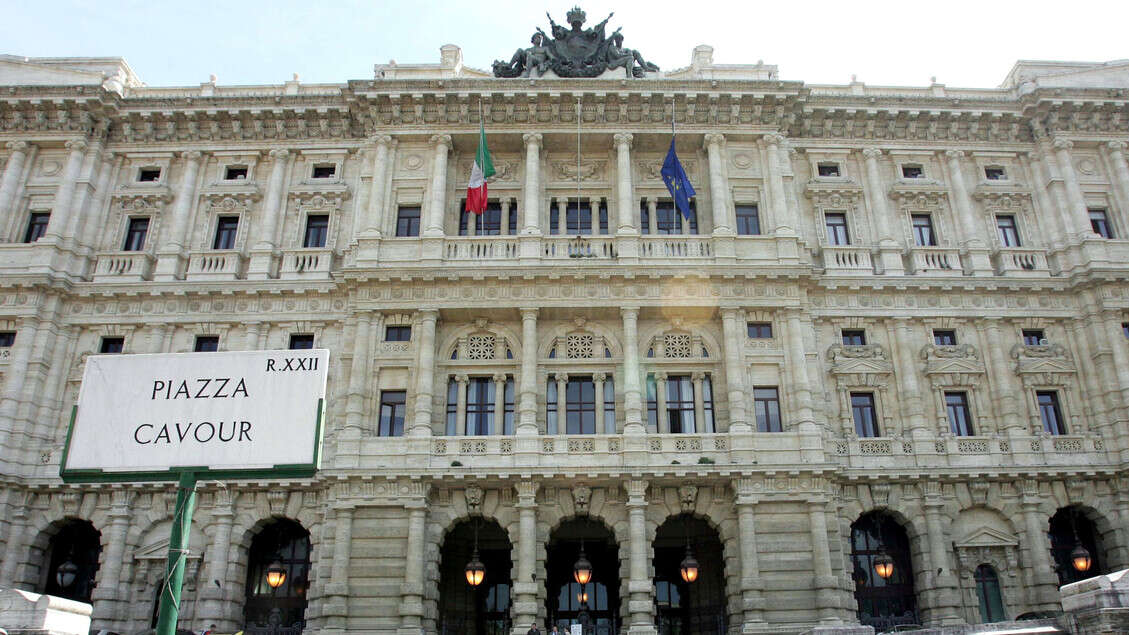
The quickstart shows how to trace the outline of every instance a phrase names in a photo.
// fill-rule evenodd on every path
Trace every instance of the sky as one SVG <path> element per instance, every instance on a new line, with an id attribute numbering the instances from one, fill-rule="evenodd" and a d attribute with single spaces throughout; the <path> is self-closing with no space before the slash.
<path id="1" fill-rule="evenodd" d="M 373 63 L 437 63 L 442 44 L 460 45 L 466 65 L 487 70 L 494 59 L 509 59 L 517 48 L 526 46 L 536 26 L 548 31 L 547 9 L 561 25 L 574 2 L 414 0 L 87 0 L 0 0 L 0 53 L 32 57 L 123 56 L 142 80 L 150 86 L 188 86 L 205 82 L 214 73 L 220 85 L 279 84 L 298 74 L 304 83 L 336 83 L 373 77 Z M 625 44 L 665 70 L 687 66 L 694 46 L 713 45 L 715 64 L 777 64 L 781 79 L 817 84 L 846 84 L 853 75 L 870 85 L 925 86 L 932 77 L 951 87 L 996 87 L 1018 59 L 1101 61 L 1129 58 L 1129 1 L 965 0 L 832 1 L 786 0 L 777 2 L 696 0 L 582 1 L 590 27 L 615 10 L 607 31 L 623 28 Z"/>

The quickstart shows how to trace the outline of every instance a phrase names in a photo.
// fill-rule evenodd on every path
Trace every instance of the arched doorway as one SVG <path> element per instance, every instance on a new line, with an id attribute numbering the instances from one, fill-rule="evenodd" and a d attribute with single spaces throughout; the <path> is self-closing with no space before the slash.
<path id="1" fill-rule="evenodd" d="M 474 518 L 459 522 L 446 534 L 440 554 L 439 615 L 438 627 L 440 635 L 507 635 L 510 631 L 510 606 L 512 599 L 512 545 L 505 530 L 494 520 Z M 468 584 L 465 573 L 466 566 L 473 559 L 476 531 L 479 561 L 483 564 L 485 573 L 481 585 L 474 587 Z"/>
<path id="2" fill-rule="evenodd" d="M 858 618 L 861 624 L 872 626 L 879 631 L 887 630 L 898 625 L 919 623 L 913 580 L 914 576 L 911 561 L 908 537 L 904 528 L 890 515 L 880 512 L 871 512 L 860 517 L 851 527 L 851 554 L 853 571 L 852 576 L 856 586 L 855 595 L 858 605 Z M 884 554 L 893 562 L 892 572 L 886 579 L 878 574 L 875 565 Z"/>
<path id="3" fill-rule="evenodd" d="M 1079 506 L 1069 506 L 1058 510 L 1050 519 L 1048 536 L 1059 579 L 1060 586 L 1103 574 L 1104 556 L 1100 536 L 1094 523 Z M 1075 567 L 1071 553 L 1080 545 L 1087 551 L 1091 559 L 1090 567 L 1083 571 Z"/>
<path id="4" fill-rule="evenodd" d="M 252 540 L 249 552 L 244 613 L 246 635 L 299 633 L 305 625 L 306 593 L 308 586 L 310 567 L 310 546 L 309 533 L 297 522 L 287 519 L 278 519 L 265 526 Z"/>
<path id="5" fill-rule="evenodd" d="M 619 589 L 620 585 L 620 568 L 618 546 L 611 531 L 599 520 L 582 517 L 565 521 L 551 535 L 546 548 L 546 609 L 550 624 L 555 624 L 562 633 L 567 633 L 572 624 L 584 625 L 584 635 L 615 635 L 619 633 L 620 607 Z M 580 557 L 582 548 L 586 559 L 591 563 L 591 579 L 583 586 L 574 579 L 574 567 Z"/>
<path id="6" fill-rule="evenodd" d="M 50 538 L 47 557 L 48 567 L 41 572 L 41 581 L 39 587 L 43 593 L 90 604 L 99 565 L 99 556 L 101 549 L 100 534 L 89 521 L 74 519 L 63 522 L 58 531 Z"/>
<path id="7" fill-rule="evenodd" d="M 727 630 L 726 603 L 723 549 L 717 532 L 706 522 L 689 514 L 669 517 L 657 530 L 654 542 L 654 576 L 656 613 L 656 626 L 660 635 L 724 635 Z M 686 559 L 688 545 L 693 558 L 698 564 L 698 578 L 691 582 L 685 581 L 681 573 L 681 564 Z"/>

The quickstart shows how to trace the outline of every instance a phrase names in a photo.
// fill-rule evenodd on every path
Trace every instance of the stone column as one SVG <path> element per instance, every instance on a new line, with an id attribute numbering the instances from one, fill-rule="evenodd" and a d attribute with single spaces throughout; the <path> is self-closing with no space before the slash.
<path id="1" fill-rule="evenodd" d="M 593 374 L 593 379 L 595 394 L 595 403 L 596 413 L 594 425 L 594 432 L 597 434 L 602 434 L 606 432 L 614 434 L 614 430 L 609 432 L 604 429 L 604 413 L 605 407 L 604 392 L 604 388 L 607 377 L 606 373 L 599 372 Z"/>
<path id="2" fill-rule="evenodd" d="M 1125 151 L 1128 145 L 1125 141 L 1110 141 L 1105 146 L 1112 169 L 1112 180 L 1122 202 L 1122 209 L 1129 208 L 1129 165 L 1125 157 Z M 3 198 L 0 194 L 0 210 L 3 210 Z"/>
<path id="3" fill-rule="evenodd" d="M 617 153 L 617 176 L 616 209 L 618 224 L 614 225 L 609 217 L 609 228 L 613 226 L 617 227 L 616 233 L 634 235 L 639 234 L 639 229 L 635 223 L 633 209 L 634 195 L 632 179 L 632 171 L 630 159 L 630 150 L 634 135 L 627 133 L 617 133 L 613 138 Z"/>
<path id="4" fill-rule="evenodd" d="M 326 588 L 327 598 L 322 613 L 326 620 L 326 628 L 343 630 L 347 627 L 348 607 L 350 595 L 349 570 L 354 509 L 353 505 L 344 501 L 338 500 L 333 503 L 333 510 L 335 521 L 331 576 Z"/>
<path id="5" fill-rule="evenodd" d="M 568 234 L 567 213 L 567 197 L 558 197 L 556 200 L 558 212 L 558 217 L 557 222 L 556 233 L 563 237 Z M 581 233 L 578 227 L 578 234 Z"/>
<path id="6" fill-rule="evenodd" d="M 1036 210 L 1038 214 L 1040 224 L 1046 223 L 1048 224 L 1039 228 L 1046 237 L 1048 246 L 1053 249 L 1061 246 L 1063 238 L 1067 232 L 1062 228 L 1062 217 L 1056 210 L 1055 204 L 1048 193 L 1047 186 L 1049 179 L 1049 171 L 1044 160 L 1043 155 L 1038 152 L 1030 152 L 1026 155 L 1032 186 L 1038 206 Z"/>
<path id="7" fill-rule="evenodd" d="M 353 446 L 362 437 L 362 430 L 366 427 L 364 419 L 365 397 L 370 392 L 368 384 L 368 364 L 372 354 L 370 347 L 370 332 L 372 317 L 370 313 L 362 312 L 357 314 L 352 345 L 352 358 L 350 362 L 348 393 L 346 400 L 346 421 L 344 429 L 339 433 L 339 440 Z M 339 443 L 338 459 L 342 459 L 347 454 L 353 454 L 359 449 L 355 447 L 341 447 Z"/>
<path id="8" fill-rule="evenodd" d="M 111 507 L 109 512 L 110 526 L 105 541 L 106 548 L 105 555 L 100 558 L 100 579 L 92 594 L 94 609 L 93 620 L 107 627 L 117 627 L 125 609 L 129 604 L 128 584 L 122 584 L 121 574 L 124 557 L 125 543 L 131 515 L 130 506 L 135 493 L 131 490 L 114 488 L 111 492 Z"/>
<path id="9" fill-rule="evenodd" d="M 536 495 L 539 485 L 536 481 L 527 480 L 516 482 L 517 500 L 515 506 L 518 510 L 519 518 L 519 531 L 517 549 L 517 577 L 513 582 L 514 601 L 512 613 L 514 617 L 514 632 L 523 635 L 529 624 L 536 620 L 539 612 L 538 591 L 545 585 L 534 580 L 536 561 L 536 551 L 540 546 L 537 539 L 536 522 Z"/>
<path id="10" fill-rule="evenodd" d="M 284 149 L 273 149 L 269 154 L 273 161 L 262 208 L 262 224 L 259 237 L 252 251 L 247 273 L 248 279 L 267 279 L 273 275 L 274 263 L 274 253 L 277 247 L 277 232 L 286 210 L 285 191 L 290 152 Z"/>
<path id="11" fill-rule="evenodd" d="M 881 149 L 872 147 L 862 150 L 866 171 L 866 182 L 869 195 L 868 199 L 871 205 L 871 217 L 874 223 L 879 260 L 882 272 L 888 275 L 904 275 L 904 266 L 892 225 L 892 217 L 887 200 L 887 193 L 883 185 L 878 160 L 882 153 Z"/>
<path id="12" fill-rule="evenodd" d="M 896 319 L 891 327 L 894 332 L 895 346 L 893 353 L 896 364 L 895 374 L 900 381 L 904 416 L 909 435 L 916 439 L 930 436 L 929 427 L 925 415 L 921 389 L 918 382 L 916 357 L 913 352 L 912 335 L 913 321 L 906 319 Z M 891 431 L 881 431 L 886 435 Z"/>
<path id="13" fill-rule="evenodd" d="M 15 197 L 20 184 L 30 145 L 23 141 L 10 141 L 5 145 L 10 152 L 3 175 L 0 179 L 0 229 L 8 226 L 10 217 L 15 213 Z M 22 239 L 21 235 L 16 239 Z"/>
<path id="14" fill-rule="evenodd" d="M 1011 367 L 1007 349 L 1004 345 L 1010 338 L 1002 332 L 1000 319 L 988 319 L 986 326 L 987 341 L 989 349 L 988 354 L 991 371 L 993 401 L 996 409 L 995 413 L 1000 422 L 1001 432 L 1010 436 L 1022 435 L 1027 432 L 1026 427 L 1019 415 L 1021 405 L 1016 396 L 1022 394 L 1022 389 L 1016 386 L 1014 371 Z"/>
<path id="15" fill-rule="evenodd" d="M 657 206 L 658 202 L 656 198 L 650 197 L 647 202 L 649 214 L 648 219 L 648 233 L 653 236 L 657 235 L 658 231 L 657 224 Z"/>
<path id="16" fill-rule="evenodd" d="M 83 238 L 90 248 L 95 249 L 100 248 L 102 236 L 101 228 L 105 226 L 106 202 L 109 196 L 113 177 L 120 165 L 120 157 L 112 152 L 103 152 L 99 161 L 100 167 L 96 170 L 98 175 L 95 184 L 95 191 L 89 206 L 89 213 L 85 214 L 80 218 L 74 236 Z"/>
<path id="17" fill-rule="evenodd" d="M 668 374 L 664 371 L 659 371 L 654 373 L 654 378 L 656 386 L 657 414 L 657 433 L 669 433 L 671 432 L 666 400 Z"/>
<path id="18" fill-rule="evenodd" d="M 631 635 L 656 633 L 653 614 L 653 584 L 649 572 L 649 546 L 646 528 L 646 513 L 647 505 L 645 494 L 649 483 L 644 480 L 631 480 L 623 483 L 628 495 L 627 505 L 629 516 L 629 575 L 628 588 L 629 596 L 628 609 L 630 626 L 627 632 Z"/>
<path id="19" fill-rule="evenodd" d="M 65 168 L 56 192 L 50 217 L 44 238 L 56 242 L 62 239 L 64 233 L 70 222 L 73 203 L 77 186 L 77 181 L 83 165 L 88 144 L 85 140 L 76 139 L 66 142 L 65 146 L 70 151 Z"/>
<path id="20" fill-rule="evenodd" d="M 705 373 L 700 371 L 694 371 L 691 376 L 694 393 L 695 427 L 691 432 L 709 433 L 713 431 L 706 429 L 703 394 L 702 389 L 705 376 Z"/>
<path id="21" fill-rule="evenodd" d="M 228 585 L 228 572 L 234 511 L 232 493 L 226 488 L 221 488 L 216 491 L 211 512 L 215 529 L 208 552 L 207 575 L 199 585 L 202 605 L 198 613 L 211 616 L 221 631 L 238 630 L 239 626 L 230 616 L 230 607 L 236 596 L 243 593 L 242 585 Z"/>
<path id="22" fill-rule="evenodd" d="M 708 133 L 704 137 L 709 165 L 709 172 L 711 207 L 714 225 L 714 235 L 730 236 L 735 235 L 735 219 L 730 218 L 727 183 L 724 177 L 723 153 L 724 135 L 717 133 Z M 652 219 L 654 214 L 652 210 Z"/>
<path id="23" fill-rule="evenodd" d="M 423 237 L 444 237 L 443 224 L 446 208 L 448 154 L 453 144 L 451 135 L 445 134 L 438 134 L 431 137 L 430 141 L 434 146 L 434 155 L 432 176 L 430 188 L 426 227 L 423 233 Z"/>
<path id="24" fill-rule="evenodd" d="M 505 434 L 504 424 L 505 420 L 505 388 L 507 377 L 506 373 L 496 373 L 492 378 L 494 383 L 495 389 L 494 416 L 493 429 L 490 433 L 496 435 L 500 435 Z"/>
<path id="25" fill-rule="evenodd" d="M 736 496 L 735 500 L 738 516 L 738 524 L 742 602 L 744 618 L 744 627 L 740 632 L 754 632 L 755 628 L 749 627 L 764 622 L 763 609 L 764 611 L 763 585 L 760 574 L 755 522 L 755 509 L 758 502 L 754 492 L 755 482 L 751 479 L 738 479 L 732 482 Z"/>
<path id="26" fill-rule="evenodd" d="M 509 221 L 511 210 L 511 199 L 507 197 L 500 200 L 500 223 L 499 236 L 505 236 L 509 235 Z"/>
<path id="27" fill-rule="evenodd" d="M 246 331 L 244 343 L 244 350 L 259 350 L 259 340 L 262 327 L 262 323 L 258 321 L 251 321 L 246 323 Z"/>
<path id="28" fill-rule="evenodd" d="M 178 189 L 172 211 L 172 226 L 164 243 L 161 248 L 161 253 L 179 254 L 188 248 L 188 229 L 195 200 L 196 186 L 203 153 L 195 151 L 181 153 L 184 160 L 184 173 Z"/>
<path id="29" fill-rule="evenodd" d="M 538 308 L 521 308 L 521 312 L 523 333 L 522 338 L 522 356 L 520 374 L 520 400 L 516 433 L 520 436 L 535 436 L 539 433 L 536 418 L 537 412 L 537 361 L 538 357 L 537 344 L 537 322 Z"/>
<path id="30" fill-rule="evenodd" d="M 736 308 L 723 308 L 722 312 L 726 377 L 730 418 L 729 430 L 730 434 L 744 434 L 752 432 L 747 413 L 747 401 L 745 385 L 744 358 L 744 334 L 741 327 L 741 311 Z"/>
<path id="31" fill-rule="evenodd" d="M 527 133 L 522 136 L 526 151 L 524 194 L 524 225 L 522 233 L 528 235 L 541 235 L 540 224 L 541 205 L 540 200 L 540 159 L 539 154 L 542 142 L 542 135 L 538 133 Z"/>
<path id="32" fill-rule="evenodd" d="M 977 222 L 962 172 L 961 159 L 965 156 L 963 151 L 955 150 L 949 150 L 945 152 L 953 196 L 953 201 L 961 227 L 962 238 L 961 245 L 968 246 L 983 247 L 984 241 L 977 230 L 981 224 Z"/>
<path id="33" fill-rule="evenodd" d="M 567 373 L 557 372 L 554 376 L 557 392 L 557 400 L 556 407 L 557 413 L 556 429 L 551 428 L 547 429 L 547 434 L 568 434 L 566 417 L 567 403 L 567 389 L 568 377 Z"/>
<path id="34" fill-rule="evenodd" d="M 378 238 L 382 237 L 383 214 L 385 207 L 385 194 L 387 179 L 389 153 L 395 142 L 391 135 L 374 135 L 370 140 L 375 146 L 373 157 L 371 187 L 366 211 L 360 234 L 360 238 Z"/>
<path id="35" fill-rule="evenodd" d="M 1087 209 L 1074 167 L 1070 151 L 1073 147 L 1073 143 L 1069 139 L 1055 138 L 1053 144 L 1061 175 L 1065 186 L 1069 207 L 1063 210 L 1066 216 L 1065 220 L 1068 230 L 1077 234 L 1079 238 L 1093 235 L 1093 231 L 1090 223 Z"/>
<path id="36" fill-rule="evenodd" d="M 463 436 L 467 435 L 466 418 L 467 390 L 469 382 L 469 377 L 463 373 L 455 374 L 456 390 L 456 412 L 455 429 L 452 433 L 456 436 Z"/>
<path id="37" fill-rule="evenodd" d="M 788 216 L 788 211 L 782 173 L 780 167 L 780 154 L 785 141 L 784 136 L 779 134 L 767 134 L 764 138 L 766 144 L 767 166 L 767 180 L 772 221 L 779 227 L 783 225 Z"/>
<path id="38" fill-rule="evenodd" d="M 10 434 L 14 431 L 16 418 L 21 402 L 25 399 L 24 388 L 29 375 L 29 366 L 39 328 L 39 319 L 25 316 L 18 321 L 15 341 L 11 348 L 6 381 L 0 394 L 0 421 L 7 422 L 5 426 L 0 426 L 0 452 L 7 461 L 11 461 L 20 447 L 20 437 L 11 438 Z M 0 576 L 0 580 L 10 581 L 12 577 Z M 10 443 L 10 450 L 5 449 Z"/>
<path id="39" fill-rule="evenodd" d="M 639 307 L 622 307 L 621 312 L 623 321 L 624 343 L 624 404 L 625 418 L 624 433 L 628 435 L 644 435 L 646 431 L 643 422 L 640 361 L 638 343 L 637 323 L 639 311 Z"/>
<path id="40" fill-rule="evenodd" d="M 19 571 L 19 567 L 30 554 L 24 541 L 24 535 L 27 531 L 28 511 L 30 504 L 34 499 L 34 495 L 29 493 L 22 496 L 15 495 L 16 503 L 11 509 L 10 527 L 0 565 L 0 578 L 8 588 L 16 588 L 16 578 Z"/>
<path id="41" fill-rule="evenodd" d="M 826 623 L 839 621 L 836 614 L 838 582 L 832 571 L 831 554 L 826 517 L 827 500 L 821 497 L 807 501 L 809 518 L 814 578 L 813 587 L 816 591 L 816 604 L 820 621 Z"/>
<path id="42" fill-rule="evenodd" d="M 1039 492 L 1038 482 L 1033 480 L 1024 480 L 1015 482 L 1016 488 L 1021 494 L 1021 502 L 1026 546 L 1029 556 L 1030 581 L 1028 583 L 1028 597 L 1031 598 L 1032 610 L 1053 610 L 1059 607 L 1058 580 L 1050 553 L 1050 548 L 1047 536 L 1049 529 L 1049 519 L 1041 510 L 1042 497 Z"/>
<path id="43" fill-rule="evenodd" d="M 941 510 L 945 504 L 941 494 L 941 482 L 929 481 L 924 483 L 924 500 L 923 504 L 926 522 L 928 546 L 932 568 L 925 576 L 926 584 L 933 582 L 935 599 L 931 611 L 933 624 L 953 624 L 962 622 L 958 608 L 960 603 L 956 586 L 956 578 L 949 559 L 949 547 L 951 543 L 943 530 L 941 522 Z"/>
<path id="44" fill-rule="evenodd" d="M 397 632 L 402 635 L 419 635 L 422 631 L 424 581 L 423 577 L 424 563 L 424 545 L 426 529 L 426 499 L 406 504 L 409 517 L 409 523 L 406 548 L 404 581 L 401 591 L 401 604 L 400 609 L 401 625 Z"/>
<path id="45" fill-rule="evenodd" d="M 788 354 L 792 385 L 796 407 L 796 415 L 798 428 L 801 433 L 815 433 L 814 412 L 812 401 L 812 392 L 807 371 L 807 362 L 800 310 L 788 311 L 787 324 Z"/>
<path id="46" fill-rule="evenodd" d="M 409 436 L 432 436 L 433 385 L 434 387 L 436 325 L 438 317 L 438 309 L 421 309 L 420 314 L 416 392 L 415 412 L 412 425 L 409 431 Z"/>

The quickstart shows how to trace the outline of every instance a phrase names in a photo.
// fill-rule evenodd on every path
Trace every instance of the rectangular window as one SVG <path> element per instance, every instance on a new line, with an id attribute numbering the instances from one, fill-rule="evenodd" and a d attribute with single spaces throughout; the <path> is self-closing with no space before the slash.
<path id="1" fill-rule="evenodd" d="M 296 350 L 314 349 L 314 334 L 293 334 L 290 336 L 289 349 Z"/>
<path id="2" fill-rule="evenodd" d="M 16 333 L 11 331 L 0 332 L 0 348 L 9 348 L 13 346 L 15 341 Z"/>
<path id="3" fill-rule="evenodd" d="M 924 174 L 922 165 L 908 164 L 902 166 L 901 170 L 903 179 L 914 179 L 923 178 Z"/>
<path id="4" fill-rule="evenodd" d="M 471 377 L 469 381 L 467 387 L 465 434 L 469 436 L 482 435 L 494 434 L 495 394 L 496 390 L 494 381 L 492 377 Z"/>
<path id="5" fill-rule="evenodd" d="M 841 333 L 842 341 L 843 345 L 854 346 L 861 346 L 866 345 L 866 341 L 865 330 L 857 329 L 843 329 Z"/>
<path id="6" fill-rule="evenodd" d="M 1058 395 L 1056 391 L 1036 391 L 1038 405 L 1045 432 L 1055 435 L 1062 435 L 1067 434 L 1064 418 L 1060 407 Z"/>
<path id="7" fill-rule="evenodd" d="M 698 234 L 695 200 L 690 200 L 690 215 L 688 220 L 672 201 L 659 200 L 656 209 L 656 233 L 660 235 L 693 234 Z"/>
<path id="8" fill-rule="evenodd" d="M 998 236 L 1001 246 L 1008 247 L 1021 247 L 1015 216 L 1011 215 L 996 215 Z"/>
<path id="9" fill-rule="evenodd" d="M 759 211 L 757 205 L 735 205 L 737 226 L 736 230 L 739 235 L 757 235 L 761 234 L 761 230 L 759 220 Z"/>
<path id="10" fill-rule="evenodd" d="M 916 246 L 936 246 L 936 239 L 930 214 L 912 214 L 911 221 L 914 240 Z"/>
<path id="11" fill-rule="evenodd" d="M 213 243 L 213 249 L 218 250 L 228 250 L 234 248 L 238 228 L 239 220 L 239 216 L 218 216 L 215 237 Z"/>
<path id="12" fill-rule="evenodd" d="M 557 383 L 554 378 L 550 377 L 548 381 L 546 396 L 547 409 L 546 416 L 546 420 L 547 434 L 553 435 L 558 434 L 558 412 L 559 398 L 557 388 Z"/>
<path id="13" fill-rule="evenodd" d="M 856 435 L 861 438 L 866 437 L 880 437 L 878 426 L 873 393 L 851 393 L 851 405 Z"/>
<path id="14" fill-rule="evenodd" d="M 828 244 L 834 246 L 840 246 L 849 245 L 850 241 L 846 217 L 845 213 L 825 213 L 825 220 Z"/>
<path id="15" fill-rule="evenodd" d="M 507 376 L 504 391 L 504 395 L 503 434 L 510 435 L 514 434 L 515 400 L 515 384 L 512 377 Z"/>
<path id="16" fill-rule="evenodd" d="M 604 392 L 603 401 L 604 411 L 603 415 L 604 421 L 604 428 L 603 432 L 606 434 L 616 434 L 617 428 L 615 418 L 615 398 L 614 379 L 609 373 L 605 380 L 603 387 Z"/>
<path id="17" fill-rule="evenodd" d="M 754 406 L 758 432 L 782 432 L 778 391 L 776 387 L 755 387 L 753 390 Z"/>
<path id="18" fill-rule="evenodd" d="M 396 237 L 414 237 L 419 236 L 420 230 L 420 207 L 416 206 L 409 207 L 405 206 L 401 206 L 398 210 L 396 233 Z"/>
<path id="19" fill-rule="evenodd" d="M 317 179 L 324 179 L 333 178 L 336 173 L 336 166 L 333 164 L 325 164 L 321 165 L 316 165 L 313 167 L 312 178 Z"/>
<path id="20" fill-rule="evenodd" d="M 1093 232 L 1106 239 L 1111 239 L 1114 237 L 1113 230 L 1108 218 L 1106 209 L 1097 208 L 1089 208 L 1088 211 Z"/>
<path id="21" fill-rule="evenodd" d="M 155 182 L 159 181 L 161 174 L 160 168 L 143 168 L 139 170 L 138 177 L 138 182 Z"/>
<path id="22" fill-rule="evenodd" d="M 974 434 L 971 415 L 968 404 L 967 393 L 960 390 L 960 392 L 945 392 L 945 401 L 946 409 L 952 433 L 956 436 L 971 436 Z"/>
<path id="23" fill-rule="evenodd" d="M 1022 332 L 1023 344 L 1030 346 L 1034 346 L 1046 344 L 1045 332 L 1041 329 L 1023 329 Z"/>
<path id="24" fill-rule="evenodd" d="M 194 347 L 194 352 L 218 352 L 219 336 L 196 336 Z"/>
<path id="25" fill-rule="evenodd" d="M 406 407 L 406 391 L 382 391 L 380 397 L 380 416 L 377 434 L 383 437 L 394 437 L 403 436 Z"/>
<path id="26" fill-rule="evenodd" d="M 956 334 L 955 330 L 943 330 L 933 329 L 934 344 L 938 346 L 953 346 L 957 344 Z"/>
<path id="27" fill-rule="evenodd" d="M 714 414 L 712 392 L 712 382 L 710 374 L 706 374 L 702 381 L 703 416 L 705 420 L 702 428 L 699 432 L 708 433 L 712 433 L 716 432 L 716 428 Z"/>
<path id="28" fill-rule="evenodd" d="M 592 215 L 590 203 L 586 201 L 578 203 L 569 203 L 566 207 L 566 234 L 573 235 L 588 235 L 593 233 L 592 228 Z"/>
<path id="29" fill-rule="evenodd" d="M 985 178 L 988 180 L 998 181 L 1007 179 L 1006 170 L 1002 167 L 985 167 Z"/>
<path id="30" fill-rule="evenodd" d="M 411 326 L 387 326 L 385 332 L 385 341 L 390 342 L 403 342 L 410 341 L 411 333 Z"/>
<path id="31" fill-rule="evenodd" d="M 34 212 L 30 214 L 28 223 L 23 242 L 28 243 L 36 242 L 45 234 L 49 223 L 50 213 L 46 212 Z"/>
<path id="32" fill-rule="evenodd" d="M 149 217 L 142 217 L 140 218 L 130 218 L 128 225 L 124 243 L 122 249 L 124 251 L 143 251 L 149 223 Z"/>
<path id="33" fill-rule="evenodd" d="M 307 216 L 307 223 L 303 243 L 303 248 L 324 248 L 326 244 L 329 220 L 329 215 L 314 215 L 312 214 Z"/>
<path id="34" fill-rule="evenodd" d="M 658 412 L 657 389 L 657 382 L 654 376 L 649 374 L 646 379 L 647 417 L 648 431 L 657 431 L 658 427 Z"/>
<path id="35" fill-rule="evenodd" d="M 446 416 L 446 425 L 445 432 L 446 436 L 453 436 L 457 435 L 458 425 L 457 415 L 458 411 L 457 404 L 458 398 L 459 384 L 453 376 L 448 381 Z"/>
<path id="36" fill-rule="evenodd" d="M 100 344 L 99 353 L 104 354 L 115 354 L 122 353 L 124 349 L 124 337 L 118 336 L 113 337 L 103 337 Z"/>
<path id="37" fill-rule="evenodd" d="M 570 377 L 566 385 L 565 408 L 566 434 L 596 434 L 596 428 L 595 385 L 591 377 L 584 377 L 574 378 Z"/>
<path id="38" fill-rule="evenodd" d="M 224 179 L 227 180 L 246 180 L 248 173 L 248 166 L 228 166 L 225 168 Z"/>
<path id="39" fill-rule="evenodd" d="M 749 322 L 747 325 L 747 329 L 748 337 L 754 339 L 770 339 L 773 337 L 772 328 L 772 324 L 768 322 Z"/>
<path id="40" fill-rule="evenodd" d="M 480 214 L 476 214 L 465 209 L 465 198 L 460 205 L 461 210 L 459 228 L 459 235 L 469 235 L 469 220 L 471 216 L 475 216 L 475 231 L 474 235 L 483 236 L 501 235 L 501 230 L 503 222 L 501 205 L 497 202 L 488 202 L 485 210 Z M 511 236 L 514 231 L 510 230 Z M 511 217 L 515 216 L 511 212 Z"/>
<path id="41" fill-rule="evenodd" d="M 668 376 L 666 383 L 666 409 L 668 417 L 668 432 L 673 433 L 692 433 L 696 432 L 693 383 L 690 376 L 682 376 Z"/>
<path id="42" fill-rule="evenodd" d="M 650 212 L 648 203 L 644 200 L 640 205 L 640 230 L 642 234 L 650 234 Z"/>
<path id="43" fill-rule="evenodd" d="M 828 162 L 822 162 L 817 165 L 817 172 L 819 177 L 840 177 L 841 175 L 839 164 Z"/>

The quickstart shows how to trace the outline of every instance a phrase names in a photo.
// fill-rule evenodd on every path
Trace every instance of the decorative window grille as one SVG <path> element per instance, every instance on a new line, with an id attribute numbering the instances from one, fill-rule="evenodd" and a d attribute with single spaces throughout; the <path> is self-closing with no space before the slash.
<path id="1" fill-rule="evenodd" d="M 567 336 L 566 345 L 566 357 L 570 359 L 589 359 L 594 357 L 594 336 L 591 334 L 571 334 Z"/>
<path id="2" fill-rule="evenodd" d="M 688 358 L 692 357 L 691 338 L 690 334 L 676 334 L 673 333 L 665 335 L 665 352 L 667 358 Z"/>
<path id="3" fill-rule="evenodd" d="M 467 359 L 472 360 L 486 360 L 495 358 L 496 344 L 496 338 L 491 335 L 473 335 L 468 338 L 467 345 Z"/>

